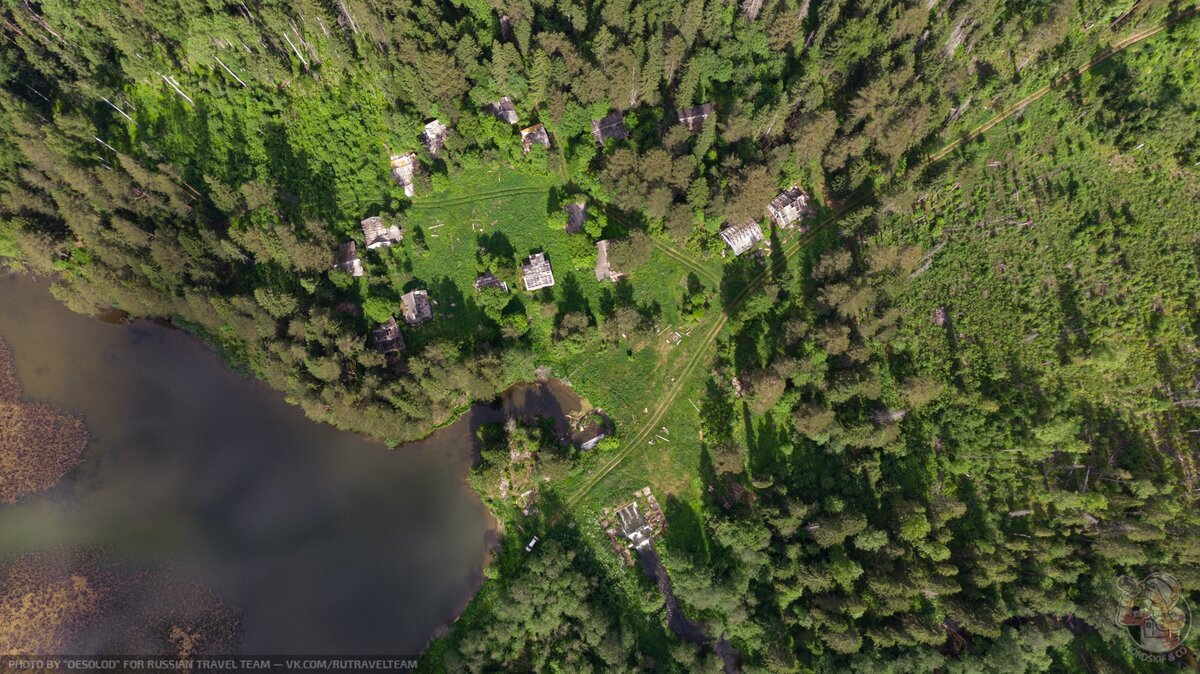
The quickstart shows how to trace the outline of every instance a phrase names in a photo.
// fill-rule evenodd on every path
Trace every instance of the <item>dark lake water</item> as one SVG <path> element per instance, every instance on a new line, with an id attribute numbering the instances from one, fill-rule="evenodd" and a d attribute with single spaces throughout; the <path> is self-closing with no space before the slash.
<path id="1" fill-rule="evenodd" d="M 55 488 L 0 508 L 0 564 L 24 553 L 97 547 L 124 563 L 172 570 L 205 585 L 243 613 L 243 654 L 416 654 L 440 627 L 452 621 L 479 587 L 492 519 L 464 481 L 474 449 L 474 426 L 517 413 L 561 414 L 579 402 L 564 385 L 516 387 L 499 404 L 477 406 L 456 423 L 423 441 L 391 450 L 376 442 L 312 422 L 265 385 L 229 371 L 203 343 L 185 333 L 146 322 L 112 325 L 70 312 L 51 297 L 45 282 L 0 275 L 0 336 L 10 345 L 26 399 L 50 402 L 84 418 L 93 438 L 80 464 Z"/>

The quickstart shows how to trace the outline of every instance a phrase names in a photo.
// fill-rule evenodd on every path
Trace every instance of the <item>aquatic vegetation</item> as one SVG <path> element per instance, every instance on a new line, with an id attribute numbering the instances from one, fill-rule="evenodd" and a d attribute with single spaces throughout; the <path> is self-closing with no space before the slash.
<path id="1" fill-rule="evenodd" d="M 59 481 L 79 460 L 89 441 L 89 434 L 83 420 L 45 404 L 23 401 L 11 354 L 6 345 L 0 340 L 0 503 L 12 503 L 24 495 L 48 489 Z"/>
<path id="2" fill-rule="evenodd" d="M 102 553 L 91 551 L 23 555 L 0 572 L 0 656 L 91 652 L 99 645 L 111 652 L 167 655 L 182 658 L 232 651 L 242 639 L 239 612 L 223 603 L 213 591 L 173 572 L 153 569 L 137 569 L 108 561 Z"/>

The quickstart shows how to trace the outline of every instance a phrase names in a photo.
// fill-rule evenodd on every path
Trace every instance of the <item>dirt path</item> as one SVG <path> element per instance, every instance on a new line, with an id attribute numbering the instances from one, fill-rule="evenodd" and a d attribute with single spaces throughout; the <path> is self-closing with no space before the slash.
<path id="1" fill-rule="evenodd" d="M 550 186 L 524 186 L 526 187 L 507 188 L 491 191 L 479 192 L 470 196 L 440 201 L 414 201 L 411 208 L 415 210 L 420 210 L 445 207 L 451 207 L 463 205 L 495 198 L 523 195 L 549 191 Z"/>
<path id="2" fill-rule="evenodd" d="M 721 278 L 714 272 L 703 266 L 697 261 L 686 254 L 670 245 L 656 238 L 653 239 L 655 247 L 679 263 L 695 273 L 702 279 L 708 280 L 715 287 L 720 287 Z"/>
<path id="3" fill-rule="evenodd" d="M 1052 91 L 1062 87 L 1118 53 L 1159 33 L 1173 25 L 1196 15 L 1200 10 L 1200 5 L 1183 12 L 1170 20 L 1138 32 L 1116 41 L 1087 63 L 1072 69 L 1065 74 L 1058 76 L 1051 82 L 1005 108 L 995 116 L 958 139 L 948 144 L 930 156 L 926 163 L 932 163 L 943 159 L 956 149 L 978 137 Z"/>

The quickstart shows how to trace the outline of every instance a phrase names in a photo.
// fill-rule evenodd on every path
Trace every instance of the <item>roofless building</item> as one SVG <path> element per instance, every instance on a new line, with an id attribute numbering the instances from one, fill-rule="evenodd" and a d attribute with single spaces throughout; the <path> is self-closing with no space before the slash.
<path id="1" fill-rule="evenodd" d="M 534 144 L 542 145 L 548 149 L 551 145 L 549 136 L 543 124 L 539 123 L 520 131 L 524 153 L 527 155 Z"/>
<path id="2" fill-rule="evenodd" d="M 407 324 L 415 326 L 433 319 L 432 305 L 427 291 L 423 289 L 417 289 L 404 294 L 401 299 L 403 314 Z"/>
<path id="3" fill-rule="evenodd" d="M 431 155 L 436 156 L 440 150 L 444 149 L 445 145 L 445 139 L 449 129 L 438 120 L 434 119 L 425 125 L 421 138 L 425 144 Z"/>
<path id="4" fill-rule="evenodd" d="M 628 131 L 624 125 L 623 116 L 618 112 L 613 112 L 599 120 L 592 120 L 592 135 L 597 146 L 602 146 L 604 141 L 610 138 L 621 140 L 628 138 Z"/>
<path id="5" fill-rule="evenodd" d="M 787 190 L 781 193 L 770 202 L 768 209 L 772 221 L 780 228 L 787 228 L 792 226 L 810 212 L 807 195 L 797 186 L 793 186 Z"/>
<path id="6" fill-rule="evenodd" d="M 394 317 L 389 317 L 388 321 L 373 330 L 372 335 L 376 349 L 382 354 L 389 355 L 401 352 L 405 349 L 405 343 L 399 327 Z"/>
<path id="7" fill-rule="evenodd" d="M 701 132 L 704 122 L 713 111 L 713 105 L 710 103 L 706 103 L 692 107 L 680 109 L 676 112 L 679 123 L 687 127 L 690 133 L 697 134 Z"/>
<path id="8" fill-rule="evenodd" d="M 412 153 L 401 155 L 393 155 L 390 160 L 392 177 L 403 189 L 406 196 L 411 198 L 414 194 L 413 182 L 413 178 L 418 165 L 416 155 Z"/>
<path id="9" fill-rule="evenodd" d="M 527 262 L 522 265 L 522 276 L 527 291 L 534 291 L 544 288 L 553 286 L 555 282 L 550 264 L 546 259 L 544 253 L 540 252 L 529 256 Z"/>
<path id="10" fill-rule="evenodd" d="M 356 243 L 353 241 L 347 241 L 339 245 L 335 268 L 350 274 L 355 278 L 364 276 L 364 270 L 360 259 L 357 253 Z"/>
<path id="11" fill-rule="evenodd" d="M 361 221 L 365 244 L 368 249 L 373 249 L 383 246 L 389 246 L 402 240 L 402 234 L 398 226 L 393 225 L 389 227 L 385 226 L 381 217 L 377 216 L 372 216 Z"/>
<path id="12" fill-rule="evenodd" d="M 721 238 L 729 245 L 735 255 L 740 255 L 765 238 L 758 223 L 752 219 L 739 225 L 731 225 L 727 224 L 722 229 L 720 233 Z"/>
<path id="13" fill-rule="evenodd" d="M 485 106 L 484 111 L 509 124 L 514 125 L 518 123 L 519 117 L 511 98 L 507 96 L 505 96 L 495 103 Z"/>

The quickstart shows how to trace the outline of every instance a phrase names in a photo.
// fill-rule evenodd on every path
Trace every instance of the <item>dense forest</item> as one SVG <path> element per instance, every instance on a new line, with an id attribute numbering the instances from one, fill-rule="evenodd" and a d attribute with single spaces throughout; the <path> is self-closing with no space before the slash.
<path id="1" fill-rule="evenodd" d="M 675 640 L 651 582 L 619 563 L 595 522 L 625 486 L 651 484 L 664 500 L 668 529 L 658 546 L 684 611 L 734 648 L 742 671 L 1124 671 L 1143 667 L 1114 621 L 1120 576 L 1169 571 L 1193 598 L 1200 589 L 1200 523 L 1196 516 L 1200 311 L 1200 21 L 1187 3 L 1155 0 L 740 0 L 599 0 L 171 2 L 4 0 L 0 71 L 0 261 L 55 278 L 54 293 L 75 310 L 166 318 L 206 339 L 234 366 L 283 391 L 312 418 L 397 443 L 419 437 L 514 382 L 549 375 L 567 378 L 614 417 L 619 435 L 589 454 L 555 444 L 536 425 L 490 428 L 472 482 L 507 529 L 477 600 L 422 661 L 433 671 L 719 671 L 726 665 L 710 646 Z M 805 188 L 814 208 L 807 234 L 770 230 L 762 254 L 727 255 L 721 226 L 763 217 L 766 203 L 793 184 Z M 434 321 L 403 328 L 406 347 L 400 358 L 377 353 L 370 332 L 399 313 L 402 294 L 428 288 Z M 546 484 L 532 515 L 496 494 L 497 480 L 516 480 L 518 454 L 523 478 Z M 558 284 L 525 293 L 519 266 L 531 252 L 548 252 Z M 368 251 L 360 221 L 374 215 L 402 231 L 402 241 Z M 1051 92 L 974 139 L 969 132 L 1045 86 Z M 412 197 L 390 174 L 390 158 L 415 153 Z M 364 275 L 334 269 L 339 243 L 357 242 Z M 1165 31 L 1104 61 L 1107 47 L 1163 23 Z M 621 280 L 591 279 L 601 239 Z M 593 124 L 614 113 L 628 137 L 593 139 Z M 695 129 L 680 123 L 676 110 L 705 103 L 714 109 Z M 643 418 L 666 420 L 651 452 L 636 429 Z M 550 145 L 523 146 L 520 128 L 543 123 Z M 591 493 L 604 474 L 627 459 L 638 469 Z M 431 119 L 449 127 L 442 148 L 421 138 Z M 580 203 L 586 219 L 571 233 L 565 207 Z M 503 96 L 513 101 L 517 125 L 494 113 Z M 471 287 L 487 271 L 512 290 Z M 546 542 L 526 552 L 533 531 Z"/>
<path id="2" fill-rule="evenodd" d="M 586 194 L 640 225 L 704 249 L 718 247 L 717 227 L 758 213 L 779 185 L 800 182 L 832 201 L 897 174 L 930 136 L 1011 81 L 1030 87 L 1058 75 L 1059 64 L 1081 60 L 1103 37 L 1079 24 L 1110 24 L 1123 10 L 1116 5 L 1031 3 L 1019 10 L 992 1 L 931 8 L 925 3 L 772 2 L 602 3 L 589 7 L 558 3 L 382 3 L 348 0 L 336 3 L 14 3 L 5 11 L 4 92 L 4 250 L 35 270 L 59 272 L 58 296 L 82 312 L 111 305 L 137 316 L 167 316 L 212 340 L 235 362 L 288 394 L 315 418 L 397 441 L 421 436 L 471 399 L 487 397 L 508 381 L 528 377 L 541 344 L 523 329 L 542 309 L 518 305 L 499 323 L 466 295 L 463 309 L 491 329 L 430 335 L 399 372 L 391 371 L 364 338 L 380 302 L 393 303 L 409 284 L 441 280 L 412 273 L 423 233 L 410 232 L 411 247 L 367 256 L 368 276 L 357 283 L 329 270 L 338 241 L 355 236 L 359 219 L 379 213 L 403 225 L 408 200 L 387 173 L 389 155 L 415 149 L 423 167 L 415 176 L 419 193 L 471 182 L 474 168 L 510 164 L 509 171 L 568 177 L 561 192 Z M 509 95 L 523 118 L 543 122 L 554 137 L 554 152 L 521 156 L 519 136 L 483 107 Z M 589 124 L 612 110 L 622 113 L 631 138 L 598 153 Z M 715 101 L 719 110 L 694 137 L 669 119 L 668 108 Z M 425 119 L 440 117 L 451 127 L 444 152 L 434 158 L 418 141 Z M 596 321 L 560 301 L 551 336 L 557 341 Z M 499 246 L 499 264 L 515 268 L 512 251 Z"/>

